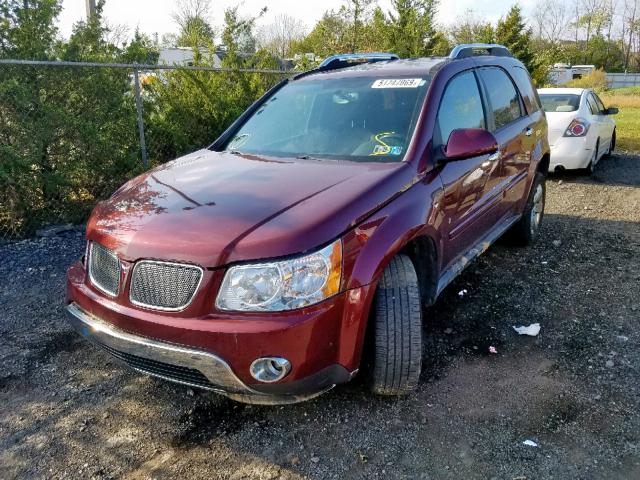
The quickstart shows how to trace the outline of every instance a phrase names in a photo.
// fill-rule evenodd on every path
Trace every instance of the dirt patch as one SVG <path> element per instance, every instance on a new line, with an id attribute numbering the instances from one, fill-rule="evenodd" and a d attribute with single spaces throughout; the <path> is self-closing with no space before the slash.
<path id="1" fill-rule="evenodd" d="M 73 334 L 63 318 L 64 269 L 83 253 L 83 232 L 73 231 L 53 237 L 0 245 L 0 276 L 0 309 L 0 478 L 193 478 L 220 479 L 511 478 L 623 479 L 640 478 L 640 323 L 640 155 L 618 155 L 601 162 L 593 179 L 571 174 L 550 176 L 542 239 L 528 250 L 496 244 L 447 288 L 435 306 L 426 312 L 424 370 L 418 392 L 408 398 L 390 399 L 371 396 L 359 379 L 308 403 L 281 407 L 261 407 L 238 404 L 219 396 L 183 388 L 131 372 Z M 535 338 L 516 335 L 513 325 L 542 324 L 541 334 Z M 524 440 L 534 441 L 539 447 L 523 445 Z"/>

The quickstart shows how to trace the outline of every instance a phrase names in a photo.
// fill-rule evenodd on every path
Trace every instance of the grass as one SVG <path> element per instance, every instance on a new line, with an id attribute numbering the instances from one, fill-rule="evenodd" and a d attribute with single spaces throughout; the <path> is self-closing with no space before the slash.
<path id="1" fill-rule="evenodd" d="M 601 93 L 601 97 L 606 107 L 618 107 L 620 111 L 618 115 L 615 116 L 617 136 L 617 149 L 640 152 L 640 86 L 628 87 L 612 90 Z"/>

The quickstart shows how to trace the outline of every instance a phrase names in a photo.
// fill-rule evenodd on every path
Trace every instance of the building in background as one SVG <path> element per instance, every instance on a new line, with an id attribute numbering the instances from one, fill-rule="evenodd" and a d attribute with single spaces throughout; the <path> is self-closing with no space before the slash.
<path id="1" fill-rule="evenodd" d="M 192 48 L 188 47 L 169 47 L 167 48 L 161 48 L 159 56 L 158 63 L 162 65 L 187 66 L 193 66 L 194 62 L 194 52 Z M 221 50 L 215 52 L 211 57 L 211 67 L 215 67 L 218 68 L 222 66 L 221 61 L 225 53 Z M 201 49 L 200 52 L 203 58 L 209 58 L 209 53 L 207 49 Z"/>
<path id="2" fill-rule="evenodd" d="M 556 63 L 551 70 L 549 76 L 550 83 L 554 85 L 563 85 L 574 79 L 578 79 L 590 74 L 595 70 L 595 65 L 572 65 L 560 63 Z"/>

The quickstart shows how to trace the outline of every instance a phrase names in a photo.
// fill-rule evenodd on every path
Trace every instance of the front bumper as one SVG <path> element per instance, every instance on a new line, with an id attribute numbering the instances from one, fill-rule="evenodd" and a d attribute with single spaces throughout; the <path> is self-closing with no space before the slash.
<path id="1" fill-rule="evenodd" d="M 67 271 L 67 303 L 71 322 L 78 331 L 133 368 L 155 376 L 183 384 L 215 391 L 244 402 L 269 404 L 298 402 L 316 396 L 337 384 L 349 381 L 357 372 L 367 318 L 374 290 L 368 285 L 343 292 L 319 304 L 290 312 L 238 314 L 212 310 L 214 292 L 221 281 L 222 271 L 206 272 L 203 285 L 190 308 L 180 312 L 151 311 L 129 303 L 125 291 L 118 298 L 109 298 L 92 287 L 82 264 L 78 262 Z M 261 383 L 250 375 L 250 367 L 255 358 L 278 355 L 289 360 L 292 366 L 288 375 L 276 383 Z"/>
<path id="2" fill-rule="evenodd" d="M 553 172 L 559 167 L 566 170 L 581 169 L 587 167 L 593 155 L 593 146 L 589 145 L 587 137 L 580 137 L 576 138 L 566 137 L 559 137 L 550 148 L 550 164 L 549 171 Z"/>
<path id="3" fill-rule="evenodd" d="M 306 393 L 267 394 L 256 390 L 242 382 L 234 373 L 226 361 L 214 354 L 135 335 L 116 328 L 85 311 L 76 304 L 71 302 L 66 308 L 68 319 L 75 330 L 81 335 L 102 348 L 137 371 L 170 381 L 181 384 L 213 391 L 226 395 L 235 400 L 258 404 L 282 404 L 295 403 L 313 398 L 333 388 L 335 384 L 350 380 L 351 376 L 344 368 L 330 368 L 305 380 L 303 385 L 289 385 L 290 391 L 312 389 Z"/>

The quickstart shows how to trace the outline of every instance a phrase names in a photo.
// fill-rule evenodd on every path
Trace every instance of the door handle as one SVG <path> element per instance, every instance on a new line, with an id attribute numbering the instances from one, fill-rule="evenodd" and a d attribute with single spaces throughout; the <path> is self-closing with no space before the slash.
<path id="1" fill-rule="evenodd" d="M 533 133 L 533 129 L 529 127 L 525 129 L 525 135 L 528 137 L 532 135 Z"/>
<path id="2" fill-rule="evenodd" d="M 499 149 L 497 151 L 486 159 L 481 165 L 482 168 L 489 168 L 490 165 L 501 157 L 501 153 Z"/>
<path id="3" fill-rule="evenodd" d="M 498 149 L 495 153 L 488 157 L 487 161 L 491 161 L 492 162 L 498 160 L 501 156 L 501 151 L 499 150 Z"/>

